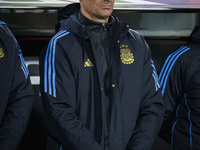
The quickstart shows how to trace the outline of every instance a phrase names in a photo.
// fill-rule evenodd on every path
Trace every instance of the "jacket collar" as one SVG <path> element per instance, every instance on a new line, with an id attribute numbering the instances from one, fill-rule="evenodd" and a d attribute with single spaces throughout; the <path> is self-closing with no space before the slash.
<path id="1" fill-rule="evenodd" d="M 57 30 L 65 29 L 74 34 L 82 39 L 86 39 L 85 40 L 90 38 L 88 33 L 87 32 L 85 25 L 80 22 L 79 20 L 80 4 L 78 3 L 74 3 L 76 4 L 70 4 L 58 11 L 58 20 L 59 22 L 57 26 L 56 27 Z M 120 22 L 116 16 L 112 14 L 110 18 L 110 23 L 107 23 L 106 26 L 111 26 L 112 24 L 112 28 L 110 28 L 109 36 L 112 37 L 114 36 L 112 35 L 117 35 L 121 30 L 125 35 L 128 31 L 127 24 L 122 24 L 124 23 Z M 90 23 L 92 22 L 87 21 L 83 23 Z M 98 24 L 102 24 L 100 23 L 95 23 Z M 94 23 L 96 22 L 91 21 Z"/>

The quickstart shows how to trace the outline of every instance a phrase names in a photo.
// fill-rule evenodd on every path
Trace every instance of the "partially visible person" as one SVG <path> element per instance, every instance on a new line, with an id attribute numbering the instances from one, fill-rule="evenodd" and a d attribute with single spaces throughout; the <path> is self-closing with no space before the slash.
<path id="1" fill-rule="evenodd" d="M 44 103 L 45 109 L 48 115 L 49 134 L 47 146 L 47 150 L 145 150 L 150 150 L 162 124 L 164 112 L 163 100 L 160 91 L 157 74 L 151 56 L 150 50 L 146 42 L 141 34 L 129 28 L 127 24 L 120 22 L 116 16 L 112 15 L 114 0 L 80 0 L 80 3 L 69 5 L 59 11 L 59 28 L 57 33 L 50 41 L 49 46 L 41 52 L 40 61 L 41 85 L 41 92 Z"/>
<path id="2" fill-rule="evenodd" d="M 164 64 L 159 76 L 160 83 L 165 104 L 166 110 L 164 121 L 162 128 L 159 135 L 171 144 L 171 150 L 199 150 L 200 148 L 200 95 L 200 26 L 196 26 L 191 34 L 187 43 L 168 56 Z"/>
<path id="3" fill-rule="evenodd" d="M 18 146 L 26 128 L 30 115 L 32 109 L 32 105 L 34 100 L 34 94 L 30 82 L 29 73 L 24 61 L 21 50 L 16 40 L 11 32 L 7 26 L 4 22 L 0 21 L 0 79 L 0 150 L 16 150 Z"/>

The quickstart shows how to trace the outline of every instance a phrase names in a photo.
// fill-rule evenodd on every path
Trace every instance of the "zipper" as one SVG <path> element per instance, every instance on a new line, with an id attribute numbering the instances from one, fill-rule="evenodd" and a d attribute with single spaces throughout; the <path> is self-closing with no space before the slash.
<path id="1" fill-rule="evenodd" d="M 107 30 L 106 25 L 105 23 L 102 23 L 103 29 L 104 30 L 106 31 Z"/>

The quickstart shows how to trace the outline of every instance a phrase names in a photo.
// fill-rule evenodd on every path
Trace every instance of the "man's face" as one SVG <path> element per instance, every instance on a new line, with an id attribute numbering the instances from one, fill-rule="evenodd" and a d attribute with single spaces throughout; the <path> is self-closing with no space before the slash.
<path id="1" fill-rule="evenodd" d="M 82 14 L 91 20 L 99 22 L 107 22 L 109 17 L 111 14 L 113 10 L 113 7 L 115 0 L 80 0 L 81 10 Z"/>

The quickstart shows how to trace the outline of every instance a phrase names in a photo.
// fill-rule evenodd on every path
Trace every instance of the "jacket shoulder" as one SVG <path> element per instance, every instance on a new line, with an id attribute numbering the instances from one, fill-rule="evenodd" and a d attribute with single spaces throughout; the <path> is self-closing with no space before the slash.
<path id="1" fill-rule="evenodd" d="M 143 35 L 137 31 L 134 30 L 130 28 L 128 31 L 130 35 L 131 35 L 133 39 L 137 40 L 141 39 L 139 40 L 143 39 Z"/>
<path id="2" fill-rule="evenodd" d="M 8 35 L 12 38 L 14 38 L 14 36 L 10 30 L 5 22 L 0 21 L 0 30 L 1 28 L 0 32 Z"/>
<path id="3" fill-rule="evenodd" d="M 0 22 L 0 42 L 5 44 L 2 44 L 5 46 L 7 51 L 12 51 L 13 49 L 18 50 L 18 43 L 14 36 L 8 27 L 7 24 L 1 21 Z"/>
<path id="4" fill-rule="evenodd" d="M 64 55 L 68 55 L 69 52 L 73 49 L 74 45 L 80 45 L 76 43 L 78 43 L 78 42 L 77 38 L 67 30 L 62 29 L 60 30 L 56 33 L 54 35 L 46 44 L 42 49 L 40 54 L 40 58 L 44 59 L 46 55 L 47 54 L 53 52 L 58 54 L 59 53 Z"/>
<path id="5" fill-rule="evenodd" d="M 143 35 L 137 31 L 133 30 L 134 29 L 129 29 L 128 31 L 131 37 L 132 39 L 133 37 L 133 40 L 142 46 L 145 50 L 149 51 L 149 47 L 146 41 L 145 40 Z"/>
<path id="6" fill-rule="evenodd" d="M 0 22 L 0 28 L 2 33 L 5 29 L 5 27 L 7 27 L 6 23 L 1 21 Z"/>
<path id="7" fill-rule="evenodd" d="M 77 38 L 67 30 L 61 30 L 57 32 L 51 39 L 49 43 L 51 45 L 55 45 L 55 44 L 65 50 L 65 54 L 66 52 L 67 54 L 74 45 L 75 44 L 77 43 Z"/>
<path id="8" fill-rule="evenodd" d="M 198 43 L 189 43 L 187 44 L 186 44 L 178 48 L 177 50 L 170 54 L 171 55 L 179 53 L 177 52 L 181 53 L 179 55 L 180 61 L 184 62 L 184 61 L 188 63 L 186 64 L 192 63 L 194 59 L 199 57 L 199 56 L 200 47 L 199 49 L 200 44 Z"/>

